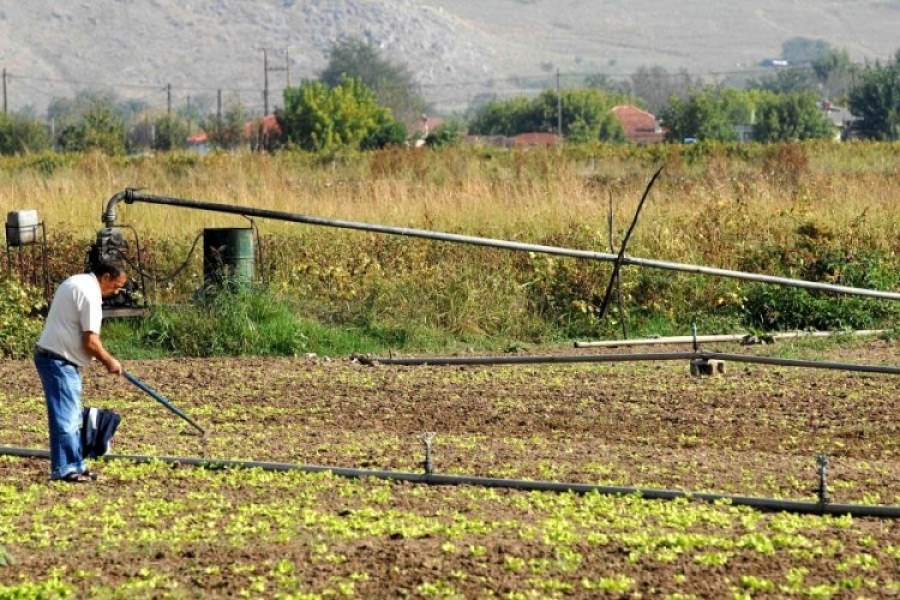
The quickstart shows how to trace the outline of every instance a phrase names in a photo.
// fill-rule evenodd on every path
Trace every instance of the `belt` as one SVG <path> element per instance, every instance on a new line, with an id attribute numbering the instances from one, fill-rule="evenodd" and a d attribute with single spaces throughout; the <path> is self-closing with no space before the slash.
<path id="1" fill-rule="evenodd" d="M 78 365 L 59 354 L 36 345 L 35 350 L 35 355 L 43 355 L 55 360 L 61 361 L 67 364 L 76 368 L 79 368 L 79 365 Z"/>

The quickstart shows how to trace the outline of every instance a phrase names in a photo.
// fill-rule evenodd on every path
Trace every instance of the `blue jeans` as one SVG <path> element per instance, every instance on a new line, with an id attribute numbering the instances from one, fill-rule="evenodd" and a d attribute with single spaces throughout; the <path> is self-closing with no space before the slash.
<path id="1" fill-rule="evenodd" d="M 51 479 L 61 479 L 73 473 L 83 473 L 86 468 L 83 458 L 80 432 L 83 420 L 81 399 L 82 379 L 78 369 L 70 363 L 41 354 L 35 354 L 34 361 L 43 386 L 47 409 L 49 433 L 51 470 Z"/>

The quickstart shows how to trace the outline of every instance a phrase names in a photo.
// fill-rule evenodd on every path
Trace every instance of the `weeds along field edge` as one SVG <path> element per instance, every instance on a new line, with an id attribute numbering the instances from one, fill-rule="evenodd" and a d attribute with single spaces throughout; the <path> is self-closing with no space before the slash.
<path id="1" fill-rule="evenodd" d="M 629 256 L 887 290 L 898 288 L 897 144 L 814 144 L 628 147 L 596 146 L 555 149 L 506 150 L 462 147 L 420 152 L 397 150 L 328 158 L 302 154 L 172 155 L 111 159 L 100 155 L 3 159 L 3 205 L 38 210 L 50 237 L 49 271 L 54 282 L 83 267 L 86 250 L 101 226 L 100 215 L 110 195 L 134 185 L 150 193 L 340 219 L 608 252 L 620 245 L 652 172 L 663 167 L 627 247 Z M 622 270 L 623 313 L 601 320 L 598 314 L 612 269 L 610 263 L 543 256 L 258 219 L 260 272 L 274 301 L 329 325 L 396 332 L 396 339 L 410 338 L 409 328 L 439 332 L 465 341 L 483 337 L 529 341 L 616 335 L 623 320 L 641 334 L 687 334 L 694 323 L 706 334 L 744 330 L 883 328 L 893 326 L 893 303 L 818 296 L 724 279 L 636 268 Z M 151 287 L 156 304 L 186 302 L 203 286 L 202 252 L 188 252 L 205 227 L 248 227 L 241 216 L 138 203 L 120 206 L 120 221 L 136 228 L 149 272 L 161 282 Z M 171 282 L 166 279 L 187 261 L 184 270 Z"/>

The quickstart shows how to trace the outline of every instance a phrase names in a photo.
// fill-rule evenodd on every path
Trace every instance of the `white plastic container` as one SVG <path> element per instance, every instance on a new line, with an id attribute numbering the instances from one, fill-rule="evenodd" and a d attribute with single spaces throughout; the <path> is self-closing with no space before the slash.
<path id="1" fill-rule="evenodd" d="M 8 212 L 6 224 L 7 245 L 15 247 L 33 244 L 37 241 L 37 232 L 39 224 L 37 210 L 24 210 Z"/>

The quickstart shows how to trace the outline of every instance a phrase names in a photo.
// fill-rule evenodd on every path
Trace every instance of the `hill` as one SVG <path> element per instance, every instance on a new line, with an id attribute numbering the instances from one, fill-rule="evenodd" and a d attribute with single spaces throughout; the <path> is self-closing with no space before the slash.
<path id="1" fill-rule="evenodd" d="M 409 65 L 438 113 L 464 109 L 478 94 L 508 95 L 555 85 L 557 70 L 566 86 L 581 81 L 587 75 L 602 72 L 614 78 L 625 78 L 639 67 L 659 65 L 673 71 L 683 68 L 709 81 L 754 72 L 763 59 L 779 55 L 783 42 L 794 37 L 821 39 L 838 48 L 846 48 L 856 62 L 891 57 L 899 45 L 895 29 L 900 19 L 900 0 L 759 1 L 755 2 L 683 0 L 667 3 L 644 0 L 459 0 L 444 3 L 434 0 L 146 0 L 138 3 L 121 0 L 31 0 L 0 3 L 0 68 L 7 69 L 7 100 L 10 111 L 32 107 L 40 114 L 53 97 L 66 97 L 81 89 L 114 89 L 121 96 L 164 108 L 169 100 L 167 86 L 172 85 L 172 104 L 192 103 L 209 111 L 220 89 L 226 102 L 238 100 L 253 110 L 262 111 L 264 80 L 269 78 L 270 106 L 279 105 L 282 87 L 316 75 L 326 62 L 328 49 L 341 36 L 357 35 L 380 47 L 386 56 Z"/>

